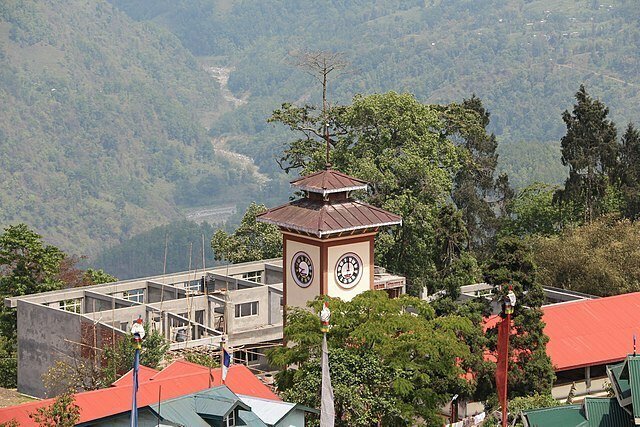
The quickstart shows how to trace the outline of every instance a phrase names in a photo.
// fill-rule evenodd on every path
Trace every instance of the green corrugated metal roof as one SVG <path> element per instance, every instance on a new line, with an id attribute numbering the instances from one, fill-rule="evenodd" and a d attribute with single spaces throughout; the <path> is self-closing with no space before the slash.
<path id="1" fill-rule="evenodd" d="M 160 413 L 163 418 L 178 424 L 193 427 L 211 427 L 208 423 L 196 413 L 193 398 L 181 398 L 163 402 L 160 406 Z M 153 409 L 157 411 L 157 405 L 152 405 Z"/>
<path id="2" fill-rule="evenodd" d="M 607 368 L 611 373 L 612 379 L 614 383 L 615 390 L 620 400 L 624 400 L 631 397 L 631 391 L 630 384 L 628 379 L 628 375 L 623 376 L 622 374 L 626 361 L 618 364 L 612 365 L 608 365 Z"/>
<path id="3" fill-rule="evenodd" d="M 208 390 L 169 400 L 161 403 L 160 408 L 161 416 L 166 419 L 184 425 L 192 427 L 209 427 L 209 424 L 202 418 L 209 418 L 222 419 L 226 416 L 235 408 L 250 410 L 250 408 L 246 405 L 232 392 L 225 386 L 219 386 Z M 158 404 L 149 405 L 154 411 L 158 411 Z"/>
<path id="4" fill-rule="evenodd" d="M 244 408 L 245 406 L 235 394 L 225 387 L 217 387 L 193 395 L 193 399 L 195 403 L 195 412 L 201 415 L 212 417 L 217 417 L 221 418 L 227 415 L 239 404 Z"/>
<path id="5" fill-rule="evenodd" d="M 634 427 L 633 421 L 630 415 L 620 407 L 616 398 L 608 398 L 586 397 L 582 405 L 569 405 L 525 411 L 523 413 L 526 418 L 529 427 L 554 427 L 558 426 L 567 427 Z"/>
<path id="6" fill-rule="evenodd" d="M 555 426 L 576 427 L 587 420 L 586 419 L 582 412 L 582 405 L 565 405 L 556 407 L 546 408 L 524 411 L 523 413 L 526 418 L 529 427 L 550 427 Z"/>
<path id="7" fill-rule="evenodd" d="M 631 391 L 633 411 L 633 414 L 636 419 L 640 417 L 640 356 L 628 356 L 626 362 L 626 369 L 628 370 L 628 374 Z"/>
<path id="8" fill-rule="evenodd" d="M 238 412 L 238 420 L 236 423 L 237 426 L 266 427 L 268 427 L 256 414 L 250 411 L 240 410 Z"/>
<path id="9" fill-rule="evenodd" d="M 588 427 L 634 427 L 635 424 L 629 414 L 620 407 L 616 398 L 608 398 L 586 397 L 583 403 L 584 407 L 584 411 L 588 420 Z"/>

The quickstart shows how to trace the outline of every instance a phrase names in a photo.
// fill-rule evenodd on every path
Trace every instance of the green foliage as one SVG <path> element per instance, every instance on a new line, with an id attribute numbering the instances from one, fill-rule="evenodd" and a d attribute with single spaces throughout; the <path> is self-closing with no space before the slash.
<path id="1" fill-rule="evenodd" d="M 95 270 L 97 269 L 88 268 L 84 274 L 84 278 L 86 283 L 92 285 L 98 284 L 109 283 L 118 281 L 119 279 L 107 273 L 101 269 Z"/>
<path id="2" fill-rule="evenodd" d="M 374 425 L 380 420 L 385 419 L 386 423 L 399 416 L 398 402 L 394 395 L 393 387 L 399 390 L 403 385 L 399 382 L 394 384 L 385 369 L 382 363 L 374 353 L 370 352 L 357 353 L 344 348 L 333 348 L 330 352 L 329 360 L 334 396 L 337 426 L 360 426 L 364 427 Z M 321 389 L 321 364 L 317 358 L 304 365 L 293 373 L 293 380 L 294 386 L 283 393 L 283 398 L 288 401 L 300 403 L 312 407 L 320 407 L 320 397 L 317 391 Z"/>
<path id="3" fill-rule="evenodd" d="M 535 393 L 549 393 L 555 377 L 551 361 L 546 352 L 546 345 L 549 339 L 544 333 L 544 325 L 540 308 L 544 301 L 543 291 L 537 277 L 537 270 L 530 245 L 517 237 L 507 237 L 498 241 L 496 252 L 486 270 L 487 282 L 500 286 L 504 295 L 508 290 L 507 285 L 511 285 L 518 300 L 512 318 L 515 332 L 510 338 L 510 344 L 509 397 L 526 396 Z M 495 349 L 496 327 L 487 332 L 492 341 L 490 348 Z"/>
<path id="4" fill-rule="evenodd" d="M 192 257 L 191 268 L 202 268 L 202 236 L 209 238 L 214 232 L 214 227 L 205 222 L 198 224 L 192 221 L 183 220 L 156 227 L 139 234 L 112 247 L 103 249 L 92 262 L 93 265 L 110 272 L 121 279 L 126 279 L 149 276 L 188 270 L 190 255 L 190 247 Z M 215 265 L 213 252 L 207 243 L 204 248 L 205 254 L 206 266 L 210 267 Z M 165 268 L 165 245 L 167 250 Z"/>
<path id="5" fill-rule="evenodd" d="M 491 247 L 498 225 L 496 216 L 497 206 L 505 204 L 512 194 L 506 175 L 496 179 L 495 174 L 498 158 L 496 151 L 498 145 L 494 134 L 488 134 L 486 129 L 490 121 L 490 114 L 484 107 L 481 100 L 474 95 L 469 99 L 464 99 L 461 107 L 466 111 L 453 117 L 452 124 L 453 129 L 463 140 L 461 145 L 466 151 L 466 158 L 454 179 L 454 187 L 451 195 L 454 202 L 461 212 L 469 234 L 469 247 L 477 249 L 487 249 Z M 474 113 L 478 117 L 467 117 Z"/>
<path id="6" fill-rule="evenodd" d="M 541 183 L 534 183 L 520 191 L 514 199 L 509 204 L 508 209 L 510 216 L 505 220 L 500 233 L 505 236 L 518 236 L 522 237 L 534 235 L 547 236 L 553 235 L 559 232 L 562 226 L 569 222 L 567 219 L 563 218 L 563 209 L 558 205 L 553 203 L 553 198 L 558 188 Z"/>
<path id="7" fill-rule="evenodd" d="M 586 91 L 585 86 L 581 85 L 575 96 L 577 101 L 571 114 L 566 109 L 562 116 L 567 128 L 567 133 L 562 139 L 562 161 L 564 166 L 569 166 L 569 176 L 565 182 L 564 189 L 558 191 L 558 197 L 561 202 L 573 203 L 583 208 L 583 221 L 590 222 L 608 209 L 601 203 L 607 192 L 607 188 L 611 183 L 609 178 L 615 173 L 617 154 L 616 130 L 615 124 L 607 118 L 609 110 L 601 101 L 591 98 Z"/>
<path id="8" fill-rule="evenodd" d="M 0 236 L 0 292 L 3 296 L 17 296 L 53 290 L 61 288 L 63 284 L 58 277 L 60 270 L 60 264 L 65 257 L 64 253 L 54 246 L 44 244 L 42 237 L 29 228 L 24 223 L 7 227 Z"/>
<path id="9" fill-rule="evenodd" d="M 517 420 L 522 412 L 528 410 L 552 407 L 561 406 L 562 404 L 553 398 L 552 394 L 540 394 L 536 392 L 529 396 L 519 396 L 509 401 L 508 406 L 510 419 Z M 516 424 L 517 426 L 521 426 L 523 424 Z"/>
<path id="10" fill-rule="evenodd" d="M 637 268 L 640 262 L 640 255 L 637 249 L 640 244 L 640 226 L 637 222 L 621 221 L 605 217 L 588 225 L 566 230 L 560 235 L 536 240 L 535 260 L 539 268 L 540 283 L 547 286 L 554 286 L 601 296 L 607 296 L 630 292 L 640 291 L 640 275 Z"/>
<path id="11" fill-rule="evenodd" d="M 65 254 L 52 245 L 47 245 L 42 241 L 42 237 L 23 224 L 6 227 L 0 237 L 0 299 L 10 297 L 60 289 L 64 284 L 60 277 L 61 265 L 65 258 Z M 16 309 L 7 308 L 4 304 L 0 308 L 0 329 L 2 336 L 0 342 L 0 384 L 4 387 L 12 387 L 16 385 L 17 364 L 14 359 L 17 351 L 17 324 Z"/>
<path id="12" fill-rule="evenodd" d="M 559 160 L 561 156 L 561 149 L 559 141 L 542 142 L 522 141 L 507 141 L 501 139 L 504 143 L 499 144 L 496 150 L 499 156 L 497 172 L 500 174 L 504 173 L 508 175 L 510 184 L 518 191 L 536 183 L 544 183 L 548 185 L 558 185 L 563 184 L 567 176 L 567 169 Z"/>
<path id="13" fill-rule="evenodd" d="M 473 392 L 473 385 L 460 377 L 472 356 L 466 339 L 477 335 L 479 326 L 463 316 L 435 317 L 434 311 L 425 301 L 406 296 L 390 300 L 385 292 L 367 291 L 348 302 L 329 300 L 332 327 L 327 335 L 330 352 L 336 370 L 335 381 L 332 374 L 333 385 L 340 398 L 339 425 L 349 425 L 355 421 L 363 425 L 377 421 L 377 417 L 382 415 L 382 425 L 404 425 L 421 418 L 426 422 L 436 423 L 438 407 L 449 400 L 452 392 L 469 397 Z M 268 354 L 270 361 L 283 369 L 277 376 L 279 390 L 303 398 L 310 404 L 318 403 L 317 389 L 312 384 L 319 384 L 319 361 L 322 336 L 318 316 L 306 310 L 292 308 L 287 314 L 285 333 L 289 341 L 289 346 L 278 348 Z M 372 407 L 363 412 L 369 400 L 385 407 L 395 406 L 395 410 L 390 412 Z M 317 300 L 312 304 L 316 312 L 321 306 L 321 301 Z M 346 399 L 349 392 L 358 399 Z M 291 365 L 297 365 L 299 369 L 292 369 Z M 358 374 L 358 369 L 368 370 Z M 367 417 L 366 423 L 361 417 Z"/>
<path id="14" fill-rule="evenodd" d="M 366 202 L 403 216 L 403 225 L 380 233 L 377 243 L 376 261 L 391 270 L 405 275 L 414 286 L 413 291 L 426 283 L 426 278 L 436 270 L 436 262 L 440 262 L 440 254 L 434 249 L 436 237 L 434 226 L 452 188 L 454 176 L 460 166 L 461 152 L 447 136 L 454 118 L 468 127 L 474 126 L 462 117 L 468 111 L 453 106 L 442 111 L 441 107 L 422 104 L 411 94 L 388 93 L 354 97 L 352 105 L 331 108 L 328 113 L 332 140 L 331 162 L 336 169 L 364 180 L 370 183 L 370 193 L 361 195 Z M 285 150 L 280 163 L 285 170 L 300 169 L 302 174 L 324 168 L 325 148 L 316 136 L 321 133 L 322 119 L 310 106 L 298 107 L 283 103 L 282 108 L 274 111 L 271 121 L 283 123 L 302 137 L 291 142 Z M 439 239 L 446 248 L 450 248 L 452 239 L 456 239 L 457 244 L 466 231 L 457 226 L 455 230 L 443 224 Z M 451 261 L 453 252 L 443 256 Z M 446 221 L 456 225 L 456 219 Z"/>
<path id="15" fill-rule="evenodd" d="M 80 407 L 76 404 L 73 394 L 68 393 L 60 396 L 50 405 L 42 408 L 37 408 L 35 412 L 29 414 L 29 417 L 33 419 L 40 427 L 74 427 L 80 418 Z"/>
<path id="16" fill-rule="evenodd" d="M 17 388 L 17 350 L 15 341 L 3 336 L 0 339 L 0 385 L 5 388 Z"/>
<path id="17" fill-rule="evenodd" d="M 637 219 L 640 214 L 640 132 L 636 129 L 632 123 L 629 123 L 625 132 L 621 139 L 621 145 L 619 151 L 619 168 L 616 175 L 624 203 L 623 212 L 624 216 L 633 220 Z"/>
<path id="18" fill-rule="evenodd" d="M 14 419 L 10 420 L 9 421 L 0 423 L 0 427 L 20 427 L 20 424 Z"/>
<path id="19" fill-rule="evenodd" d="M 189 362 L 193 363 L 212 368 L 220 367 L 219 358 L 216 358 L 209 354 L 194 351 L 189 353 L 185 354 L 185 360 Z"/>
<path id="20" fill-rule="evenodd" d="M 121 339 L 117 340 L 115 346 L 105 348 L 103 358 L 106 362 L 102 369 L 103 383 L 106 387 L 111 384 L 122 375 L 129 371 L 133 365 L 135 351 L 135 347 L 132 339 L 129 335 Z M 169 348 L 169 342 L 157 330 L 149 331 L 149 326 L 145 323 L 146 336 L 142 343 L 142 348 L 140 354 L 140 364 L 151 368 L 156 369 L 164 357 Z"/>
<path id="21" fill-rule="evenodd" d="M 276 226 L 255 221 L 256 216 L 267 211 L 266 206 L 252 202 L 247 209 L 238 228 L 231 235 L 222 229 L 216 230 L 211 239 L 211 247 L 214 252 L 216 260 L 226 260 L 232 263 L 238 263 L 278 257 L 282 255 L 282 235 Z"/>

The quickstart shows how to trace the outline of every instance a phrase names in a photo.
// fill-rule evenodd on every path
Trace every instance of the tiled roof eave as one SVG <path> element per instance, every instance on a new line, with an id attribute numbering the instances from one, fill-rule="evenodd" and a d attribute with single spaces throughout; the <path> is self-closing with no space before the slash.
<path id="1" fill-rule="evenodd" d="M 400 225 L 402 224 L 402 220 L 393 221 L 378 223 L 363 225 L 356 226 L 339 229 L 332 230 L 328 231 L 320 231 L 319 235 L 322 237 L 332 234 L 342 233 L 345 232 L 358 230 L 370 228 L 376 228 L 385 226 Z"/>
<path id="2" fill-rule="evenodd" d="M 321 238 L 329 235 L 352 231 L 362 230 L 372 228 L 376 228 L 385 226 L 400 225 L 402 224 L 402 220 L 368 224 L 355 226 L 332 230 L 324 230 L 312 229 L 295 225 L 293 224 L 277 221 L 266 218 L 260 218 L 260 222 L 269 223 L 282 228 L 304 232 Z"/>

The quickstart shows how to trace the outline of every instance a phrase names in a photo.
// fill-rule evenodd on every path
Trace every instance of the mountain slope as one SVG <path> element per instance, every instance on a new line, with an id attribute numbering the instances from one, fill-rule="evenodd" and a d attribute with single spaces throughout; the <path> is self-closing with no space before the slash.
<path id="1" fill-rule="evenodd" d="M 236 68 L 229 78 L 229 88 L 249 103 L 223 117 L 210 127 L 215 134 L 237 135 L 234 147 L 246 153 L 264 152 L 263 169 L 276 168 L 271 155 L 266 155 L 283 136 L 263 124 L 268 113 L 285 101 L 317 101 L 321 90 L 316 83 L 292 65 L 290 53 L 300 49 L 343 51 L 352 65 L 351 72 L 331 79 L 329 89 L 331 102 L 348 102 L 355 93 L 367 93 L 391 90 L 412 92 L 426 102 L 449 103 L 477 93 L 492 114 L 491 130 L 497 134 L 501 144 L 558 142 L 565 130 L 560 113 L 572 107 L 574 94 L 582 82 L 594 96 L 601 98 L 611 109 L 613 118 L 622 128 L 629 120 L 640 121 L 640 28 L 640 9 L 633 0 L 602 3 L 589 0 L 395 0 L 314 2 L 310 0 L 261 2 L 253 0 L 110 0 L 136 19 L 155 22 L 171 30 L 194 54 L 215 56 L 222 64 Z M 504 170 L 526 170 L 525 165 L 501 165 Z M 564 173 L 558 159 L 553 179 Z M 526 182 L 533 177 L 518 177 L 518 182 Z"/>
<path id="2" fill-rule="evenodd" d="M 20 221 L 27 222 L 64 249 L 91 254 L 98 248 L 180 216 L 180 206 L 209 205 L 231 193 L 240 198 L 253 183 L 252 173 L 238 168 L 227 160 L 215 156 L 208 136 L 198 122 L 200 113 L 215 111 L 224 103 L 217 86 L 175 36 L 155 25 L 135 22 L 105 1 L 56 0 L 38 1 L 4 0 L 0 5 L 0 177 L 0 225 Z"/>

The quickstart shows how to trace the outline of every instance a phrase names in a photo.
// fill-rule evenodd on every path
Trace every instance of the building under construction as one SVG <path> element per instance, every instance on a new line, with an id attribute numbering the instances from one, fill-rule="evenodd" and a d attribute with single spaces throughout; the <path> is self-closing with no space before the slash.
<path id="1" fill-rule="evenodd" d="M 154 330 L 162 334 L 170 343 L 170 350 L 177 351 L 199 347 L 216 351 L 223 337 L 234 352 L 235 362 L 244 363 L 251 367 L 258 367 L 264 364 L 263 349 L 281 343 L 283 332 L 283 274 L 282 259 L 272 259 L 190 272 L 186 272 L 48 292 L 5 299 L 6 306 L 17 308 L 18 352 L 18 391 L 32 396 L 43 397 L 46 392 L 41 376 L 58 360 L 99 359 L 102 350 L 126 334 L 132 322 L 140 317 Z M 376 268 L 375 288 L 404 293 L 405 279 Z"/>

